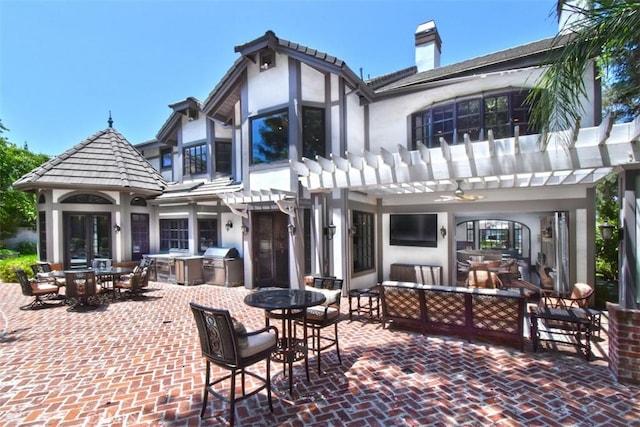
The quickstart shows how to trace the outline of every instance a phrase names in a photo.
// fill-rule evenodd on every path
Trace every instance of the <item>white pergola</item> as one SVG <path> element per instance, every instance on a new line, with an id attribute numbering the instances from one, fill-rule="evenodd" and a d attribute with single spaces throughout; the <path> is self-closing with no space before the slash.
<path id="1" fill-rule="evenodd" d="M 302 185 L 312 192 L 324 192 L 335 189 L 345 189 L 362 192 L 374 197 L 390 195 L 453 192 L 460 181 L 464 181 L 465 189 L 476 190 L 554 186 L 577 184 L 594 184 L 609 173 L 617 166 L 637 163 L 640 156 L 638 145 L 640 138 L 640 117 L 631 123 L 613 124 L 611 117 L 607 116 L 600 126 L 572 130 L 550 134 L 545 138 L 535 135 L 519 136 L 516 127 L 516 137 L 495 140 L 489 130 L 489 139 L 472 143 L 466 135 L 463 144 L 451 145 L 441 138 L 439 148 L 429 148 L 420 144 L 417 150 L 409 150 L 400 144 L 396 153 L 381 148 L 379 155 L 366 150 L 359 153 L 346 152 L 344 157 L 332 154 L 329 159 L 317 156 L 315 160 L 305 158 L 290 162 Z"/>

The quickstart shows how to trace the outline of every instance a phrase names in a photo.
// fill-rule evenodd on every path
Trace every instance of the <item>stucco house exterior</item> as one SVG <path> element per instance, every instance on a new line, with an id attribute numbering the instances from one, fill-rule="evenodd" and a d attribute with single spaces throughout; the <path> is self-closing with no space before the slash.
<path id="1" fill-rule="evenodd" d="M 92 255 L 126 261 L 171 250 L 195 256 L 211 246 L 235 247 L 244 259 L 244 286 L 300 286 L 306 274 L 344 277 L 346 289 L 369 287 L 389 277 L 391 264 L 441 266 L 442 283 L 456 284 L 457 259 L 465 252 L 492 248 L 532 266 L 540 259 L 556 269 L 556 288 L 567 291 L 574 282 L 595 283 L 595 184 L 613 170 L 623 171 L 628 191 L 634 192 L 640 122 L 617 124 L 601 116 L 601 94 L 595 64 L 584 74 L 587 89 L 582 120 L 576 128 L 542 138 L 529 122 L 528 94 L 564 39 L 546 39 L 440 67 L 441 39 L 434 21 L 419 25 L 415 32 L 415 65 L 387 75 L 364 79 L 341 60 L 323 52 L 280 38 L 271 31 L 234 49 L 239 57 L 203 101 L 190 97 L 170 105 L 171 113 L 155 138 L 134 148 L 112 126 L 17 181 L 14 187 L 38 194 L 40 258 L 72 267 L 74 257 L 88 262 Z M 71 248 L 80 238 L 84 253 Z M 110 148 L 115 155 L 101 157 Z M 413 224 L 408 232 L 402 221 Z M 81 157 L 71 168 L 74 155 Z"/>
<path id="2" fill-rule="evenodd" d="M 566 290 L 575 281 L 594 283 L 594 184 L 618 165 L 629 163 L 629 130 L 630 125 L 614 125 L 600 116 L 600 90 L 594 65 L 585 75 L 589 94 L 580 127 L 563 135 L 550 135 L 544 143 L 529 124 L 526 97 L 563 39 L 547 39 L 446 66 L 439 66 L 441 40 L 433 20 L 420 25 L 415 32 L 416 65 L 388 75 L 365 80 L 354 73 L 341 59 L 277 37 L 272 31 L 235 49 L 240 56 L 203 102 L 191 97 L 170 105 L 172 112 L 153 140 L 133 147 L 110 126 L 15 183 L 17 189 L 39 191 L 41 257 L 69 266 L 98 257 L 135 261 L 145 254 L 175 252 L 198 255 L 210 246 L 236 247 L 245 260 L 244 278 L 249 286 L 284 285 L 297 287 L 305 274 L 327 274 L 345 278 L 348 288 L 366 287 L 388 277 L 391 263 L 442 265 L 443 283 L 454 283 L 458 252 L 470 247 L 476 251 L 489 238 L 504 240 L 502 247 L 532 266 L 540 258 L 558 271 L 558 285 Z M 437 216 L 435 230 L 425 230 L 431 240 L 394 244 L 391 214 L 429 214 Z M 64 236 L 63 230 L 81 226 L 67 221 L 80 221 L 82 230 Z M 68 248 L 84 238 L 80 253 Z M 84 211 L 102 212 L 107 215 L 85 215 Z M 607 157 L 592 147 L 608 149 Z M 456 190 L 467 193 L 463 199 L 455 196 Z"/>

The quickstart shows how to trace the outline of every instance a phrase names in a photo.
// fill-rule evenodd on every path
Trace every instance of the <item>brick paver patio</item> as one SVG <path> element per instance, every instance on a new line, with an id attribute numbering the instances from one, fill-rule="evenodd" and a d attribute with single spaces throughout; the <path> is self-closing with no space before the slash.
<path id="1" fill-rule="evenodd" d="M 347 301 L 343 298 L 340 330 L 342 365 L 338 364 L 333 348 L 323 355 L 324 374 L 318 377 L 313 356 L 310 362 L 311 382 L 306 381 L 302 364 L 295 365 L 296 389 L 292 399 L 280 364 L 272 364 L 274 384 L 274 412 L 270 414 L 264 393 L 238 403 L 236 421 L 239 426 L 320 426 L 535 425 L 633 425 L 640 426 L 640 388 L 618 385 L 607 368 L 605 335 L 595 341 L 596 359 L 588 363 L 572 349 L 546 349 L 534 354 L 528 346 L 525 352 L 499 345 L 385 329 L 378 324 L 347 320 Z M 226 424 L 227 407 L 214 399 L 210 401 L 206 420 L 199 420 L 204 372 L 194 320 L 187 305 L 189 301 L 228 309 L 250 328 L 263 326 L 263 311 L 244 305 L 243 298 L 250 290 L 203 285 L 189 287 L 152 283 L 146 299 L 112 302 L 90 312 L 68 312 L 65 306 L 28 311 L 18 309 L 31 300 L 21 294 L 19 284 L 0 284 L 0 426 L 189 426 Z"/>

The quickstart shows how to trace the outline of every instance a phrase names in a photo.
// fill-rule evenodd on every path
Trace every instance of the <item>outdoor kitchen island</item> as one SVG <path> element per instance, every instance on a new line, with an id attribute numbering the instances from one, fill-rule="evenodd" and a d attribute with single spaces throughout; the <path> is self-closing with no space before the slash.
<path id="1" fill-rule="evenodd" d="M 176 283 L 182 285 L 210 284 L 224 286 L 242 286 L 244 281 L 243 259 L 239 257 L 239 253 L 235 248 L 217 247 L 210 247 L 201 255 L 189 255 L 182 252 L 171 252 L 164 254 L 152 254 L 144 256 L 154 260 L 150 280 L 167 283 Z"/>

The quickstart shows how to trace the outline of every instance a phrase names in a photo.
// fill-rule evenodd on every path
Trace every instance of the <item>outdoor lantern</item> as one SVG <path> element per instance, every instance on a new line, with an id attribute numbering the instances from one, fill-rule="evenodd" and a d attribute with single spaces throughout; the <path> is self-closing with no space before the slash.
<path id="1" fill-rule="evenodd" d="M 225 225 L 226 230 L 229 231 L 232 227 L 233 229 L 233 224 L 231 220 L 228 220 Z"/>
<path id="2" fill-rule="evenodd" d="M 446 237 L 447 233 L 447 231 L 445 227 L 443 226 L 441 226 L 440 232 L 442 236 L 443 240 Z"/>
<path id="3" fill-rule="evenodd" d="M 610 225 L 606 220 L 604 223 L 599 226 L 601 237 L 605 240 L 610 240 L 613 236 L 613 231 L 615 227 L 614 225 Z"/>
<path id="4" fill-rule="evenodd" d="M 325 227 L 325 234 L 327 238 L 327 240 L 332 240 L 334 235 L 336 234 L 336 226 L 333 224 L 331 224 Z"/>
<path id="5" fill-rule="evenodd" d="M 295 235 L 296 229 L 295 225 L 291 223 L 290 222 L 287 226 L 288 230 L 290 235 Z"/>
<path id="6" fill-rule="evenodd" d="M 241 228 L 242 233 L 246 235 L 249 231 L 249 227 L 247 225 L 243 224 L 242 223 Z"/>
<path id="7" fill-rule="evenodd" d="M 113 228 L 115 232 L 119 232 L 121 231 L 121 227 L 117 224 L 116 223 L 113 227 Z"/>

